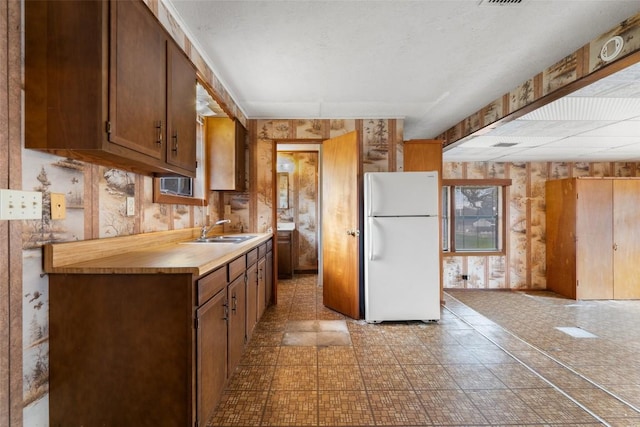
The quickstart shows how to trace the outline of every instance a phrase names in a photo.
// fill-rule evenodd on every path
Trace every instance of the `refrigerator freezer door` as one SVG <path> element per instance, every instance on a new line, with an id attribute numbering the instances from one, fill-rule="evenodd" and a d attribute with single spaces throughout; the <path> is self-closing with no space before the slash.
<path id="1" fill-rule="evenodd" d="M 413 217 L 399 218 L 395 217 L 379 218 L 366 218 L 365 250 L 365 320 L 369 322 L 413 320 L 440 320 L 440 280 L 438 222 L 437 217 Z"/>
<path id="2" fill-rule="evenodd" d="M 438 201 L 439 189 L 437 172 L 374 172 L 365 174 L 365 216 L 433 216 L 438 215 Z"/>

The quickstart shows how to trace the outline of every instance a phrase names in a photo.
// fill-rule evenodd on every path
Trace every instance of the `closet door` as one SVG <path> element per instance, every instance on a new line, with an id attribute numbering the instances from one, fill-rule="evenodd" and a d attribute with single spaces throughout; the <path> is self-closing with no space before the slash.
<path id="1" fill-rule="evenodd" d="M 614 195 L 613 199 L 614 217 L 613 229 L 614 233 L 613 257 L 614 261 L 614 299 L 640 299 L 640 276 L 638 272 L 638 260 L 640 260 L 640 208 L 640 180 L 621 179 L 614 181 Z"/>
<path id="2" fill-rule="evenodd" d="M 576 299 L 612 299 L 614 294 L 614 270 L 612 249 L 613 245 L 613 234 L 612 230 L 613 218 L 613 180 L 577 180 L 576 239 L 576 260 L 577 278 Z"/>

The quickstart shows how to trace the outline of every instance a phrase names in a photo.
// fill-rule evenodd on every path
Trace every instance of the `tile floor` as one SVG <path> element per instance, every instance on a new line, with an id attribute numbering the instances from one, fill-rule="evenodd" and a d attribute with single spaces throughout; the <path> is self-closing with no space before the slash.
<path id="1" fill-rule="evenodd" d="M 614 301 L 578 302 L 558 297 L 549 292 L 448 291 L 440 323 L 405 322 L 372 324 L 347 318 L 322 306 L 322 289 L 316 286 L 316 275 L 301 275 L 292 280 L 279 281 L 278 304 L 269 308 L 257 327 L 240 364 L 229 381 L 217 410 L 208 426 L 477 426 L 487 425 L 640 426 L 640 306 L 640 301 Z M 595 338 L 575 338 L 557 327 L 576 327 L 593 334 Z"/>

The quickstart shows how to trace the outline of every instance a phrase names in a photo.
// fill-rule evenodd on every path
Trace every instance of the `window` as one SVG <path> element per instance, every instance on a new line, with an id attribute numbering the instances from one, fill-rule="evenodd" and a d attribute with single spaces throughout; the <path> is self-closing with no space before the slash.
<path id="1" fill-rule="evenodd" d="M 443 180 L 443 210 L 442 214 L 443 240 L 443 251 L 452 253 L 489 254 L 504 253 L 503 239 L 505 234 L 505 226 L 503 218 L 506 187 L 511 184 L 510 180 L 469 180 L 451 181 Z"/>

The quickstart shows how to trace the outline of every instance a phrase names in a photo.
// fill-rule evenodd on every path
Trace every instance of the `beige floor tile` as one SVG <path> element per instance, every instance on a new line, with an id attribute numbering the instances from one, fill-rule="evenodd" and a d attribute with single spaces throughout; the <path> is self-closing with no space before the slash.
<path id="1" fill-rule="evenodd" d="M 358 365 L 322 365 L 318 367 L 318 376 L 319 390 L 365 390 L 363 379 Z"/>
<path id="2" fill-rule="evenodd" d="M 270 392 L 266 401 L 264 413 L 261 426 L 314 426 L 318 425 L 318 392 L 314 390 L 310 391 L 289 391 L 279 390 Z"/>
<path id="3" fill-rule="evenodd" d="M 599 421 L 591 415 L 577 404 L 553 388 L 546 388 L 534 389 L 526 389 L 514 390 L 515 394 L 547 422 L 553 424 L 580 423 L 593 423 Z"/>
<path id="4" fill-rule="evenodd" d="M 317 366 L 277 366 L 274 371 L 271 387 L 272 390 L 317 390 L 318 386 L 317 370 Z"/>
<path id="5" fill-rule="evenodd" d="M 517 389 L 524 388 L 528 389 L 533 388 L 545 388 L 549 386 L 547 382 L 546 382 L 529 369 L 519 364 L 485 364 L 485 367 L 489 369 L 496 377 L 510 389 Z"/>
<path id="6" fill-rule="evenodd" d="M 275 366 L 253 365 L 249 366 L 240 366 L 236 369 L 227 386 L 227 389 L 232 390 L 250 390 L 261 391 L 268 390 L 271 384 L 275 370 Z"/>
<path id="7" fill-rule="evenodd" d="M 370 346 L 354 346 L 354 350 L 358 361 L 361 365 L 370 365 L 393 364 L 397 364 L 398 362 L 391 348 L 386 345 L 372 345 Z"/>
<path id="8" fill-rule="evenodd" d="M 314 346 L 281 346 L 277 361 L 277 365 L 281 366 L 286 365 L 292 365 L 315 366 L 317 365 L 317 348 Z"/>
<path id="9" fill-rule="evenodd" d="M 459 389 L 458 385 L 451 375 L 440 365 L 415 365 L 403 365 L 403 369 L 407 378 L 415 390 L 436 390 Z"/>
<path id="10" fill-rule="evenodd" d="M 369 403 L 366 392 L 362 391 L 347 391 L 339 390 L 335 391 L 321 390 L 319 393 L 319 426 L 370 426 L 374 425 L 373 415 Z"/>
<path id="11" fill-rule="evenodd" d="M 491 424 L 506 425 L 544 424 L 544 419 L 540 416 L 530 407 L 526 404 L 513 392 L 509 390 L 467 390 L 465 393 L 482 414 Z"/>
<path id="12" fill-rule="evenodd" d="M 480 425 L 485 425 L 489 424 L 481 413 L 469 399 L 462 390 L 440 390 L 418 391 L 417 393 L 426 411 L 435 425 L 455 425 L 459 426 Z"/>
<path id="13" fill-rule="evenodd" d="M 427 346 L 423 345 L 397 345 L 391 347 L 393 353 L 399 364 L 437 364 L 438 362 L 434 355 L 429 351 Z"/>
<path id="14" fill-rule="evenodd" d="M 268 391 L 237 391 L 226 391 L 223 395 L 214 416 L 208 425 L 211 426 L 257 426 L 260 424 L 267 399 Z"/>
<path id="15" fill-rule="evenodd" d="M 362 376 L 367 390 L 407 390 L 412 389 L 411 384 L 405 375 L 400 365 L 361 365 Z"/>
<path id="16" fill-rule="evenodd" d="M 280 347 L 274 346 L 269 349 L 269 351 L 265 351 L 264 348 L 257 346 L 247 346 L 240 360 L 240 365 L 275 365 L 277 361 L 280 351 Z"/>
<path id="17" fill-rule="evenodd" d="M 431 421 L 417 395 L 414 391 L 403 391 L 389 391 L 382 393 L 369 394 L 370 403 L 376 425 L 391 426 L 427 426 L 432 425 Z"/>
<path id="18" fill-rule="evenodd" d="M 466 390 L 483 390 L 504 389 L 508 387 L 487 368 L 480 364 L 462 364 L 458 365 L 443 365 L 444 368 L 450 376 L 451 376 L 461 389 Z"/>
<path id="19" fill-rule="evenodd" d="M 357 365 L 358 363 L 355 353 L 352 346 L 322 346 L 318 348 L 318 365 Z"/>

